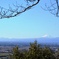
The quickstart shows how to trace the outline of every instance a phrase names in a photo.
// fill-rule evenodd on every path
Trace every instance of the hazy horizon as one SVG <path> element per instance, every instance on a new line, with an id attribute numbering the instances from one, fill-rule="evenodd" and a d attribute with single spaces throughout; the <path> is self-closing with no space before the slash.
<path id="1" fill-rule="evenodd" d="M 22 43 L 23 42 L 28 43 L 36 41 L 35 40 L 39 43 L 43 43 L 44 45 L 44 43 L 51 44 L 59 44 L 59 37 L 53 38 L 46 37 L 42 37 L 40 38 L 25 38 L 27 39 L 23 38 L 24 39 L 17 38 L 19 39 L 15 38 L 11 38 L 13 39 L 7 38 L 0 38 L 0 42 L 12 42 L 10 43 L 14 42 L 18 42 Z"/>

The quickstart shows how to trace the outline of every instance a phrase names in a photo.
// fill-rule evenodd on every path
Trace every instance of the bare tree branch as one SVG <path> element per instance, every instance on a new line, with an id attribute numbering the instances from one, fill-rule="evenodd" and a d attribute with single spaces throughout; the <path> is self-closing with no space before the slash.
<path id="1" fill-rule="evenodd" d="M 27 7 L 25 7 L 21 5 L 22 6 L 18 5 L 14 5 L 15 9 L 13 9 L 13 8 L 9 6 L 9 9 L 8 9 L 1 7 L 0 8 L 0 19 L 5 18 L 9 18 L 14 17 L 30 9 L 34 6 L 38 4 L 40 0 L 26 0 L 28 4 Z M 31 2 L 32 3 L 31 5 L 29 3 Z M 32 2 L 36 2 L 34 3 L 33 4 Z"/>
<path id="2" fill-rule="evenodd" d="M 52 14 L 58 17 L 59 17 L 59 4 L 58 0 L 53 0 L 55 1 L 50 0 L 50 4 L 48 5 L 50 5 L 49 7 L 46 3 L 45 5 L 46 9 L 45 8 L 41 8 L 44 9 L 46 11 L 48 11 Z"/>

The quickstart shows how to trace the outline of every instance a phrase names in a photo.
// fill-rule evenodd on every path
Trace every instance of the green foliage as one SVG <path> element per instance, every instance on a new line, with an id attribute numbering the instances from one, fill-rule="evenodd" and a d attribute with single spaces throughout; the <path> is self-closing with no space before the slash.
<path id="1" fill-rule="evenodd" d="M 46 47 L 43 49 L 43 55 L 44 59 L 55 59 L 55 58 L 50 48 Z"/>
<path id="2" fill-rule="evenodd" d="M 37 41 L 33 42 L 35 43 L 30 44 L 30 46 L 28 54 L 28 58 L 31 59 L 40 59 L 42 54 L 41 52 L 41 48 L 40 47 L 37 43 Z"/>
<path id="3" fill-rule="evenodd" d="M 16 48 L 13 48 L 13 55 L 14 59 L 19 59 L 19 52 L 18 47 L 14 47 Z"/>
<path id="4" fill-rule="evenodd" d="M 24 53 L 20 52 L 21 51 L 17 48 L 19 47 L 15 47 L 14 49 L 13 47 L 13 58 L 16 59 L 23 59 L 24 55 Z"/>
<path id="5" fill-rule="evenodd" d="M 30 45 L 29 50 L 24 51 L 20 52 L 22 51 L 17 48 L 19 47 L 15 47 L 13 50 L 13 59 L 59 59 L 58 55 L 59 57 L 59 51 L 58 53 L 56 52 L 53 53 L 53 52 L 50 48 L 46 47 L 43 48 L 41 47 L 40 46 L 37 42 L 36 40 L 34 43 L 30 43 Z"/>
<path id="6" fill-rule="evenodd" d="M 54 55 L 55 55 L 56 59 L 59 59 L 59 48 L 58 51 L 56 51 Z"/>

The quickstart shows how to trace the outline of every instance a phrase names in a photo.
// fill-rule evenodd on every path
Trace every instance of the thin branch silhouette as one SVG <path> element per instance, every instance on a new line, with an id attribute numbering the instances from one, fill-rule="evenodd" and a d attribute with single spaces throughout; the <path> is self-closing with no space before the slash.
<path id="1" fill-rule="evenodd" d="M 34 6 L 38 4 L 40 0 L 26 0 L 27 2 L 27 7 L 25 7 L 21 5 L 18 4 L 16 5 L 13 4 L 13 5 L 15 8 L 14 10 L 13 7 L 9 6 L 9 9 L 4 8 L 0 6 L 0 19 L 5 18 L 9 18 L 14 17 L 30 9 Z M 32 4 L 32 5 L 29 4 L 31 1 Z M 32 2 L 36 2 L 34 3 L 32 3 Z"/>

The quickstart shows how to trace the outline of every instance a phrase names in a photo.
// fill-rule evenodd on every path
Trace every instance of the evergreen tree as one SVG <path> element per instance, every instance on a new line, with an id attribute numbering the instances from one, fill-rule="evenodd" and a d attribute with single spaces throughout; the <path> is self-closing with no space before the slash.
<path id="1" fill-rule="evenodd" d="M 47 47 L 46 46 L 43 50 L 43 55 L 44 59 L 55 59 L 55 56 L 53 54 L 51 49 Z"/>
<path id="2" fill-rule="evenodd" d="M 36 40 L 35 42 L 30 44 L 30 46 L 28 54 L 28 59 L 42 59 L 42 54 L 41 50 L 42 50 L 39 45 L 39 43 L 38 45 Z"/>
<path id="3" fill-rule="evenodd" d="M 13 48 L 13 58 L 15 59 L 19 59 L 19 52 L 18 47 L 14 47 L 16 48 Z"/>
<path id="4" fill-rule="evenodd" d="M 13 48 L 13 58 L 16 59 L 24 59 L 24 53 L 19 50 L 18 47 L 14 47 L 16 48 Z"/>

